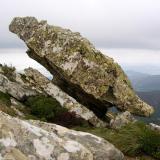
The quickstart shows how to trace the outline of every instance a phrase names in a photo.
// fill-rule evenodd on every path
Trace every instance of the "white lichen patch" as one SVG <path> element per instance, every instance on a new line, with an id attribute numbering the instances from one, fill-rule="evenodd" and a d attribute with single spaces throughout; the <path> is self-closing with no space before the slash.
<path id="1" fill-rule="evenodd" d="M 48 133 L 48 132 L 42 129 L 32 125 L 27 122 L 23 121 L 21 122 L 23 127 L 32 133 L 39 137 L 43 135 L 41 134 L 45 134 L 47 137 Z"/>
<path id="2" fill-rule="evenodd" d="M 60 138 L 54 133 L 50 133 L 47 131 L 43 129 L 30 124 L 30 123 L 24 121 L 20 122 L 22 123 L 22 126 L 30 132 L 34 134 L 39 137 L 44 136 L 49 136 L 53 137 L 56 142 L 61 142 L 61 138 Z"/>
<path id="3" fill-rule="evenodd" d="M 53 47 L 53 50 L 52 48 L 53 53 L 55 53 L 59 52 L 64 48 L 58 47 Z"/>
<path id="4" fill-rule="evenodd" d="M 76 52 L 74 53 L 70 56 L 67 57 L 67 61 L 66 61 L 59 66 L 66 71 L 68 70 L 70 75 L 71 73 L 72 75 L 72 73 L 76 68 L 78 64 L 78 61 L 74 59 L 77 59 L 78 53 L 79 52 Z"/>
<path id="5" fill-rule="evenodd" d="M 48 139 L 45 137 L 44 137 L 40 139 L 34 139 L 33 142 L 34 146 L 36 150 L 36 153 L 42 157 L 44 157 L 46 159 L 51 159 L 51 155 L 53 152 L 54 148 L 53 144 L 50 144 Z"/>
<path id="6" fill-rule="evenodd" d="M 0 139 L 0 144 L 1 142 L 3 146 L 4 145 L 6 147 L 10 147 L 8 146 L 15 147 L 17 144 L 12 135 L 9 137 L 8 137 Z"/>
<path id="7" fill-rule="evenodd" d="M 88 66 L 92 68 L 93 67 L 97 67 L 99 66 L 95 63 L 86 59 L 83 59 L 84 62 L 86 66 Z"/>
<path id="8" fill-rule="evenodd" d="M 69 61 L 67 62 L 66 62 L 60 66 L 65 70 L 69 70 L 71 74 L 73 71 L 74 71 L 78 64 L 77 60 L 76 62 L 72 61 L 74 62 Z"/>
<path id="9" fill-rule="evenodd" d="M 88 136 L 86 135 L 93 137 L 97 143 L 101 143 L 102 142 L 102 138 L 99 137 L 89 133 L 85 132 L 83 132 L 79 131 L 79 135 L 84 136 Z"/>
<path id="10" fill-rule="evenodd" d="M 57 160 L 69 160 L 70 157 L 68 153 L 62 153 L 58 156 Z"/>
<path id="11" fill-rule="evenodd" d="M 45 48 L 50 47 L 48 46 L 52 43 L 51 40 L 49 40 L 45 42 Z"/>
<path id="12" fill-rule="evenodd" d="M 83 149 L 84 147 L 79 143 L 75 141 L 70 140 L 66 142 L 63 147 L 69 152 L 74 153 L 75 153 Z"/>

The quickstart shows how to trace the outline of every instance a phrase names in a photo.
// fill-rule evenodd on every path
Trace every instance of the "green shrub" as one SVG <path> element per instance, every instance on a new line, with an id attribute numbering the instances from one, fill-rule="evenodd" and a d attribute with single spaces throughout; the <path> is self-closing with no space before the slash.
<path id="1" fill-rule="evenodd" d="M 0 91 L 0 102 L 6 105 L 7 106 L 11 106 L 11 102 L 10 97 L 7 93 L 4 93 Z"/>
<path id="2" fill-rule="evenodd" d="M 11 107 L 11 103 L 10 96 L 6 93 L 4 93 L 0 91 L 0 110 L 3 111 L 3 112 L 8 114 L 12 116 L 16 116 L 16 114 L 14 110 L 14 109 L 11 108 L 10 105 Z"/>
<path id="3" fill-rule="evenodd" d="M 143 133 L 141 139 L 140 137 L 140 141 L 142 144 L 142 150 L 146 153 L 147 153 L 156 158 L 160 158 L 160 134 L 158 132 L 148 129 L 150 128 L 144 127 L 143 129 Z"/>
<path id="4" fill-rule="evenodd" d="M 46 121 L 53 122 L 54 118 L 59 114 L 66 111 L 66 109 L 62 107 L 58 101 L 57 100 L 50 97 L 40 96 L 36 96 L 34 97 L 30 97 L 26 100 L 25 104 L 30 107 L 30 113 L 35 116 L 44 121 Z"/>
<path id="5" fill-rule="evenodd" d="M 27 82 L 26 75 L 22 73 L 20 73 L 21 79 L 24 81 L 22 82 Z"/>
<path id="6" fill-rule="evenodd" d="M 3 72 L 4 75 L 11 81 L 15 81 L 15 72 L 16 68 L 12 66 L 9 66 L 5 64 L 3 65 L 1 65 Z"/>
<path id="7" fill-rule="evenodd" d="M 26 115 L 26 119 L 39 119 L 42 121 L 52 122 L 69 128 L 77 126 L 88 126 L 89 124 L 87 121 L 82 118 L 77 116 L 75 112 L 69 112 L 67 109 L 63 108 L 57 100 L 51 97 L 47 97 L 42 95 L 38 96 L 30 97 L 25 101 L 25 105 L 29 107 L 27 108 L 30 110 Z"/>
<path id="8" fill-rule="evenodd" d="M 134 156 L 140 153 L 141 152 L 142 144 L 140 142 L 140 138 L 141 138 L 143 133 L 141 132 L 143 132 L 141 126 L 141 124 L 137 123 L 133 124 L 129 124 L 123 127 L 119 130 L 114 132 L 109 138 L 108 136 L 108 140 L 109 140 L 115 144 L 120 150 L 128 155 L 133 156 Z"/>
<path id="9" fill-rule="evenodd" d="M 160 134 L 157 132 L 152 130 L 142 122 L 137 122 L 134 124 L 129 124 L 124 127 L 121 128 L 118 132 L 113 134 L 109 139 L 118 147 L 125 153 L 132 156 L 133 155 L 137 155 L 144 152 L 144 153 L 152 156 L 156 158 L 160 158 Z"/>
<path id="10" fill-rule="evenodd" d="M 89 132 L 105 139 L 109 141 L 122 151 L 125 154 L 131 156 L 135 156 L 143 154 L 146 154 L 154 157 L 160 159 L 160 134 L 157 132 L 152 130 L 145 124 L 141 122 L 135 122 L 137 123 L 132 123 L 125 126 L 118 130 L 114 130 L 105 128 L 89 128 L 77 127 L 73 129 Z"/>

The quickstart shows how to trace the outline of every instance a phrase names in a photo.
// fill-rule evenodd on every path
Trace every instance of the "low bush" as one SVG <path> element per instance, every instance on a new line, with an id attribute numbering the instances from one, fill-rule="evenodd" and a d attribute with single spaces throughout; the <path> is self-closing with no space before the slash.
<path id="1" fill-rule="evenodd" d="M 89 132 L 96 135 L 101 137 L 109 141 L 122 151 L 125 154 L 131 156 L 135 156 L 143 154 L 146 154 L 154 157 L 155 158 L 160 159 L 160 134 L 157 132 L 152 130 L 145 124 L 141 122 L 135 122 L 137 123 L 132 123 L 125 126 L 118 130 L 114 130 L 105 128 L 89 128 L 77 127 L 73 129 Z"/>
<path id="2" fill-rule="evenodd" d="M 30 97 L 24 102 L 27 107 L 28 105 L 28 107 L 30 111 L 28 113 L 27 118 L 39 119 L 43 121 L 51 122 L 67 127 L 80 126 L 84 126 L 88 125 L 88 122 L 84 120 L 84 119 L 77 116 L 75 112 L 68 112 L 68 110 L 61 106 L 59 102 L 55 99 L 51 97 L 47 97 L 43 95 L 38 96 Z"/>
<path id="3" fill-rule="evenodd" d="M 4 75 L 11 81 L 15 81 L 15 72 L 16 68 L 12 66 L 9 66 L 5 64 L 3 65 L 1 65 L 3 72 Z"/>
<path id="4" fill-rule="evenodd" d="M 148 154 L 156 158 L 160 159 L 160 134 L 157 132 L 150 129 L 146 127 L 144 127 L 142 137 L 141 135 L 140 141 L 142 144 L 142 151 L 143 151 Z"/>
<path id="5" fill-rule="evenodd" d="M 10 97 L 7 93 L 4 93 L 0 91 L 0 102 L 6 105 L 7 106 L 11 106 L 11 102 Z"/>
<path id="6" fill-rule="evenodd" d="M 14 110 L 9 106 L 11 106 L 11 102 L 10 97 L 7 93 L 4 93 L 0 91 L 0 110 L 3 111 L 3 112 L 8 114 L 12 116 L 16 116 L 16 114 Z"/>
<path id="7" fill-rule="evenodd" d="M 160 158 L 160 134 L 157 132 L 152 130 L 145 124 L 141 122 L 137 122 L 134 124 L 129 124 L 121 128 L 118 132 L 115 133 L 110 137 L 107 138 L 112 142 L 125 153 L 132 156 L 137 155 L 141 153 L 144 153 L 152 156 L 156 158 Z"/>
<path id="8" fill-rule="evenodd" d="M 41 95 L 39 96 L 30 97 L 26 100 L 25 104 L 30 107 L 30 113 L 35 116 L 42 120 L 52 122 L 57 115 L 63 112 L 66 112 L 66 109 L 63 108 L 57 100 L 50 97 L 46 97 L 46 96 Z"/>

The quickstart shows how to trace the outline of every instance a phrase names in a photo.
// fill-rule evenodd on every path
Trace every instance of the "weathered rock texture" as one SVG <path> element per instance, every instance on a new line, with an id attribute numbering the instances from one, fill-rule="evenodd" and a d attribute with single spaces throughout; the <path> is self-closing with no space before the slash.
<path id="1" fill-rule="evenodd" d="M 123 154 L 111 144 L 103 139 L 88 133 L 81 132 L 70 130 L 66 128 L 53 124 L 49 124 L 37 121 L 23 121 L 19 119 L 11 117 L 7 115 L 0 111 L 0 160 L 4 159 L 23 160 L 123 160 Z"/>
<path id="2" fill-rule="evenodd" d="M 42 21 L 38 22 L 36 18 L 32 17 L 26 17 L 22 18 L 16 17 L 18 18 L 14 18 L 9 27 L 10 31 L 16 34 L 25 42 L 29 49 L 27 53 L 30 57 L 34 59 L 40 63 L 50 71 L 54 76 L 54 83 L 60 87 L 63 90 L 93 111 L 96 115 L 100 117 L 104 117 L 108 107 L 115 106 L 121 110 L 127 110 L 135 114 L 148 116 L 153 113 L 153 108 L 145 103 L 137 96 L 133 90 L 127 77 L 122 70 L 118 64 L 113 61 L 113 59 L 103 55 L 100 51 L 96 50 L 92 44 L 88 40 L 84 38 L 78 33 L 74 33 L 69 30 L 54 26 L 48 25 L 46 21 Z"/>
<path id="3" fill-rule="evenodd" d="M 20 84 L 16 82 L 11 82 L 8 78 L 1 74 L 0 75 L 0 91 L 2 91 L 2 92 L 10 94 L 10 95 L 18 100 L 22 101 L 27 97 L 32 96 L 37 94 L 37 92 L 36 91 L 23 86 Z"/>
<path id="4" fill-rule="evenodd" d="M 121 128 L 121 127 L 126 125 L 127 124 L 132 122 L 132 123 L 136 121 L 134 117 L 129 113 L 131 112 L 126 111 L 125 112 L 118 114 L 115 118 L 110 121 L 110 125 L 112 128 L 117 129 Z"/>
<path id="5" fill-rule="evenodd" d="M 33 87 L 38 91 L 43 93 L 45 92 L 46 94 L 51 96 L 57 100 L 61 105 L 61 106 L 66 108 L 71 112 L 75 112 L 76 114 L 77 115 L 86 120 L 90 122 L 93 126 L 100 127 L 105 127 L 106 125 L 106 123 L 97 118 L 97 116 L 91 111 L 84 106 L 79 103 L 73 98 L 71 97 L 60 89 L 60 88 L 55 85 L 48 79 L 38 71 L 32 68 L 27 68 L 29 69 L 25 69 L 25 74 L 24 85 L 27 85 L 28 83 L 28 87 Z"/>

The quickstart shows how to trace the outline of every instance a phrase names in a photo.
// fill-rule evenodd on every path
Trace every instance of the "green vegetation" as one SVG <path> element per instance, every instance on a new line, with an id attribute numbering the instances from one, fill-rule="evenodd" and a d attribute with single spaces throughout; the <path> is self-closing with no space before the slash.
<path id="1" fill-rule="evenodd" d="M 20 73 L 21 79 L 24 81 L 22 82 L 27 82 L 26 76 L 27 75 Z"/>
<path id="2" fill-rule="evenodd" d="M 10 97 L 7 93 L 4 93 L 0 91 L 0 102 L 6 105 L 7 106 L 11 106 L 11 102 Z"/>
<path id="3" fill-rule="evenodd" d="M 42 95 L 39 96 L 31 97 L 30 97 L 26 100 L 25 104 L 30 107 L 30 113 L 35 116 L 42 120 L 46 121 L 53 122 L 54 118 L 59 114 L 67 111 L 65 110 L 67 109 L 62 108 L 58 101 L 57 100 L 50 97 L 46 97 Z"/>
<path id="4" fill-rule="evenodd" d="M 88 122 L 81 118 L 77 116 L 75 112 L 68 112 L 68 110 L 62 107 L 59 102 L 55 99 L 51 97 L 47 97 L 43 95 L 39 95 L 39 96 L 30 97 L 25 101 L 25 105 L 28 106 L 26 110 L 27 111 L 25 115 L 26 115 L 26 119 L 38 119 L 43 121 L 52 122 L 66 127 L 70 128 L 74 126 L 87 126 L 89 125 Z"/>
<path id="5" fill-rule="evenodd" d="M 155 131 L 152 130 L 145 124 L 141 122 L 135 122 L 137 123 L 132 123 L 125 126 L 118 130 L 114 130 L 105 128 L 88 128 L 78 127 L 74 129 L 89 132 L 98 136 L 102 137 L 107 140 L 111 142 L 125 154 L 131 156 L 137 156 L 142 154 L 146 154 L 158 159 L 160 158 L 160 134 Z"/>
<path id="6" fill-rule="evenodd" d="M 5 64 L 4 65 L 0 65 L 2 69 L 4 75 L 11 81 L 15 81 L 15 72 L 16 68 L 12 66 L 9 66 Z"/>
<path id="7" fill-rule="evenodd" d="M 16 116 L 16 115 L 15 111 L 11 108 L 11 103 L 10 96 L 6 93 L 4 93 L 0 91 L 0 110 L 3 111 L 3 112 L 8 114 L 12 116 Z"/>

